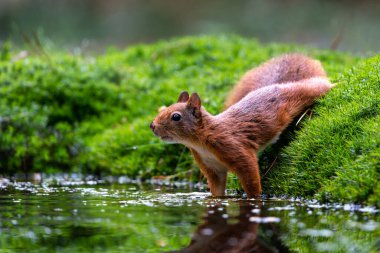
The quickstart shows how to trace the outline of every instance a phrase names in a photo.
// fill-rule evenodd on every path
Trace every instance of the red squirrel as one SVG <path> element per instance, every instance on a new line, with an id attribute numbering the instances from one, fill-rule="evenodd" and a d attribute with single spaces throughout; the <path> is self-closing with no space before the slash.
<path id="1" fill-rule="evenodd" d="M 225 192 L 227 173 L 229 171 L 236 174 L 244 190 L 249 198 L 259 197 L 261 193 L 261 185 L 257 153 L 271 143 L 275 142 L 283 130 L 299 115 L 312 105 L 314 101 L 328 92 L 332 86 L 319 62 L 299 54 L 290 54 L 277 57 L 246 73 L 231 92 L 226 103 L 226 110 L 217 115 L 211 115 L 201 104 L 200 96 L 194 92 L 191 97 L 187 91 L 181 93 L 176 103 L 160 111 L 150 126 L 154 134 L 164 141 L 184 144 L 190 149 L 193 156 L 207 180 L 212 196 L 223 196 Z"/>

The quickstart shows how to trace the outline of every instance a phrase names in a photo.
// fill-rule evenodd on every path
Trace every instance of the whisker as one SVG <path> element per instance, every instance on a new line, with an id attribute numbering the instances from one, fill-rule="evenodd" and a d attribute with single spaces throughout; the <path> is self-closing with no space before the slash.
<path id="1" fill-rule="evenodd" d="M 307 113 L 308 111 L 309 113 L 310 109 L 307 109 L 298 120 L 296 123 L 296 127 L 298 125 L 303 118 Z"/>

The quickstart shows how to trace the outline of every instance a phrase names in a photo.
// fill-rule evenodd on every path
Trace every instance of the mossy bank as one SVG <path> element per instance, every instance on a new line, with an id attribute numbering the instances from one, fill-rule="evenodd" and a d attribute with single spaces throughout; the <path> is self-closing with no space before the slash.
<path id="1" fill-rule="evenodd" d="M 319 101 L 314 111 L 314 116 L 312 120 L 304 123 L 302 129 L 298 131 L 293 141 L 279 155 L 278 165 L 273 173 L 268 174 L 266 181 L 266 191 L 284 194 L 307 196 L 314 195 L 321 200 L 363 202 L 368 202 L 380 206 L 380 113 L 380 55 L 373 58 L 365 60 L 354 67 L 349 69 L 342 75 L 335 78 L 337 85 L 327 96 Z"/>
<path id="2" fill-rule="evenodd" d="M 261 167 L 265 192 L 294 196 L 317 197 L 324 200 L 370 203 L 379 205 L 379 136 L 379 57 L 365 60 L 345 54 L 290 45 L 276 44 L 262 45 L 255 40 L 232 36 L 204 36 L 183 38 L 147 45 L 138 45 L 123 51 L 111 50 L 104 54 L 92 57 L 51 52 L 41 55 L 20 56 L 6 45 L 2 47 L 0 67 L 0 120 L 1 124 L 0 147 L 0 174 L 40 171 L 46 172 L 69 171 L 80 171 L 84 173 L 110 174 L 144 178 L 173 175 L 177 178 L 198 179 L 200 173 L 193 163 L 188 151 L 183 146 L 164 144 L 154 137 L 148 126 L 160 106 L 172 104 L 182 90 L 196 91 L 202 96 L 204 106 L 213 114 L 221 111 L 226 94 L 245 71 L 276 55 L 288 52 L 302 52 L 321 60 L 331 79 L 338 84 L 330 94 L 320 101 L 311 114 L 304 118 L 294 131 L 287 132 L 288 145 L 277 148 L 271 147 L 261 155 Z M 230 188 L 235 183 L 231 177 Z"/>

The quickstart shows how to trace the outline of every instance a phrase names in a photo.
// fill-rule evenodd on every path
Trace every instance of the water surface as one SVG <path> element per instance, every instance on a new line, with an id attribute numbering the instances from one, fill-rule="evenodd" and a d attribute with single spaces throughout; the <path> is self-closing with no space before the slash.
<path id="1" fill-rule="evenodd" d="M 0 187 L 0 252 L 165 252 L 169 251 L 190 252 L 366 252 L 377 252 L 380 248 L 380 220 L 378 210 L 368 207 L 349 205 L 324 205 L 310 201 L 274 199 L 258 200 L 244 200 L 236 196 L 224 198 L 212 198 L 209 193 L 191 189 L 176 189 L 171 187 L 135 184 L 86 184 L 61 186 L 35 185 L 28 183 L 18 183 Z"/>

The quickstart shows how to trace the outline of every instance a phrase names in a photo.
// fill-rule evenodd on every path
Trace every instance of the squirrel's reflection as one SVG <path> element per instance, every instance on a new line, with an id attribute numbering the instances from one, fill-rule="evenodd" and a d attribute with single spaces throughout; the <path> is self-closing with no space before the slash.
<path id="1" fill-rule="evenodd" d="M 223 253 L 268 252 L 287 252 L 288 250 L 282 245 L 280 240 L 276 238 L 276 228 L 273 223 L 258 224 L 254 217 L 260 219 L 259 211 L 261 208 L 261 202 L 251 203 L 253 202 L 241 200 L 237 203 L 238 215 L 229 216 L 226 208 L 235 208 L 225 206 L 220 202 L 210 201 L 209 205 L 203 218 L 204 222 L 198 226 L 192 237 L 192 239 L 188 247 L 174 252 L 180 252 L 185 253 L 189 252 L 210 253 Z M 258 231 L 259 225 L 261 234 Z"/>

